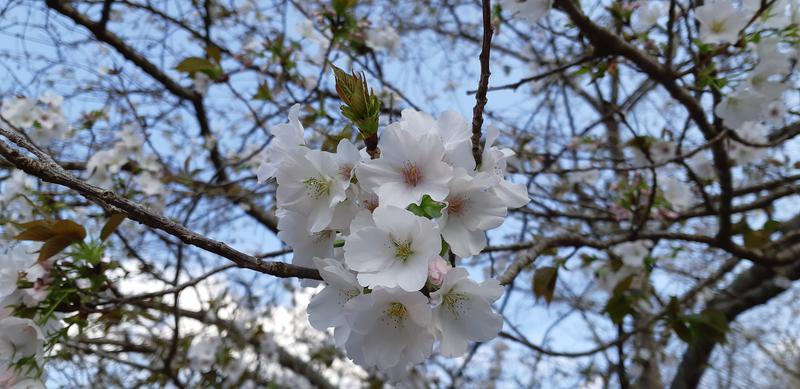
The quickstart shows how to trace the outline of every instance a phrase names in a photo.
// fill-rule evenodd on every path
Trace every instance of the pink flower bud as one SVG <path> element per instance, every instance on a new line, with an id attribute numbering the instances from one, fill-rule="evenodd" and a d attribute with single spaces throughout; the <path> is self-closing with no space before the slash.
<path id="1" fill-rule="evenodd" d="M 434 256 L 429 262 L 428 273 L 429 277 L 428 278 L 431 283 L 438 286 L 441 285 L 447 272 L 451 269 L 450 264 L 440 256 Z"/>

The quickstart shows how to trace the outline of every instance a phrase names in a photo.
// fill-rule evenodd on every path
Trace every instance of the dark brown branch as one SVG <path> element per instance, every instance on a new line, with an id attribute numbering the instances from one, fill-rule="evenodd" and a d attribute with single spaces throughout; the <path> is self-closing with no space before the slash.
<path id="1" fill-rule="evenodd" d="M 100 26 L 105 29 L 110 18 L 111 11 L 111 7 L 113 3 L 113 0 L 104 0 L 103 7 L 101 13 L 101 18 L 99 22 Z"/>
<path id="2" fill-rule="evenodd" d="M 321 280 L 318 271 L 281 262 L 268 262 L 236 250 L 222 242 L 216 241 L 196 233 L 181 225 L 126 198 L 119 196 L 113 192 L 91 185 L 70 174 L 44 153 L 37 153 L 39 160 L 27 157 L 3 141 L 0 141 L 0 155 L 18 168 L 45 181 L 67 187 L 107 209 L 111 209 L 124 214 L 129 218 L 153 228 L 158 229 L 178 238 L 185 243 L 229 259 L 240 267 L 252 269 L 264 273 L 284 278 L 295 277 Z M 4 136 L 18 146 L 27 148 L 32 147 L 26 139 L 16 132 L 0 128 L 0 135 Z"/>
<path id="3" fill-rule="evenodd" d="M 481 68 L 480 78 L 476 95 L 476 103 L 473 110 L 472 127 L 472 151 L 476 166 L 480 165 L 482 156 L 481 141 L 484 108 L 488 101 L 487 96 L 488 86 L 490 74 L 490 61 L 491 41 L 494 29 L 491 20 L 491 0 L 482 0 L 482 7 L 483 29 L 482 47 L 479 57 Z"/>

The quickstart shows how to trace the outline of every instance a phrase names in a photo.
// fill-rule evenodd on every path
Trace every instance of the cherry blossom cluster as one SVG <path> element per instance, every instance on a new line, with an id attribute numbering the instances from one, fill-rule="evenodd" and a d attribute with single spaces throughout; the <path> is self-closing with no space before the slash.
<path id="1" fill-rule="evenodd" d="M 54 139 L 62 138 L 70 128 L 61 107 L 64 98 L 48 91 L 37 99 L 30 99 L 26 97 L 16 97 L 3 99 L 0 114 L 2 119 L 18 129 L 24 131 L 36 144 L 47 145 Z"/>
<path id="2" fill-rule="evenodd" d="M 746 145 L 768 143 L 768 129 L 765 124 L 781 125 L 786 112 L 783 96 L 786 91 L 790 89 L 788 80 L 800 52 L 782 35 L 800 22 L 800 4 L 795 1 L 779 0 L 768 4 L 753 0 L 744 0 L 738 8 L 729 0 L 714 0 L 694 9 L 694 15 L 699 24 L 699 41 L 707 45 L 738 45 L 755 54 L 751 69 L 746 75 L 731 77 L 734 87 L 715 107 L 714 113 L 722 119 L 725 126 L 735 131 L 744 142 L 732 142 L 727 146 L 731 156 L 738 164 L 747 164 L 761 159 L 767 149 Z M 655 26 L 664 24 L 668 14 L 668 2 L 648 1 L 641 3 L 632 16 L 633 26 L 636 31 L 646 31 Z M 750 29 L 755 33 L 748 36 Z"/>
<path id="3" fill-rule="evenodd" d="M 165 190 L 164 185 L 159 178 L 162 174 L 162 170 L 158 161 L 153 156 L 144 156 L 143 149 L 144 141 L 134 126 L 127 125 L 118 134 L 119 139 L 111 148 L 98 151 L 91 156 L 87 163 L 87 170 L 90 175 L 88 181 L 94 185 L 106 188 L 112 188 L 114 175 L 120 172 L 125 165 L 133 161 L 136 163 L 136 182 L 143 193 L 149 196 L 163 195 Z"/>
<path id="4" fill-rule="evenodd" d="M 15 315 L 15 307 L 35 308 L 48 297 L 50 280 L 49 271 L 52 261 L 38 261 L 33 248 L 21 243 L 3 242 L 0 254 L 0 388 L 25 389 L 44 388 L 42 377 L 42 368 L 48 336 L 58 329 L 60 322 L 52 317 L 21 317 Z M 42 146 L 49 146 L 54 140 L 62 138 L 70 128 L 61 108 L 64 98 L 48 91 L 37 99 L 17 97 L 3 99 L 0 109 L 2 121 L 25 133 L 31 140 Z M 0 187 L 0 212 L 4 218 L 15 219 L 31 217 L 33 210 L 29 196 L 36 182 L 21 170 L 13 170 L 8 178 L 3 181 Z M 16 234 L 16 229 L 7 224 L 3 230 L 3 240 L 9 239 Z"/>
<path id="5" fill-rule="evenodd" d="M 14 227 L 7 224 L 3 229 L 0 251 L 0 388 L 19 389 L 43 389 L 45 377 L 43 369 L 47 347 L 57 336 L 64 326 L 60 315 L 51 311 L 45 315 L 42 305 L 51 295 L 53 282 L 50 272 L 55 265 L 56 258 L 37 261 L 37 247 L 24 243 L 11 241 L 12 236 L 16 234 Z M 5 217 L 30 217 L 31 206 L 28 199 L 22 198 L 29 196 L 33 188 L 33 179 L 20 170 L 14 170 L 9 179 L 5 180 L 0 188 L 0 204 L 3 208 Z M 75 284 L 79 288 L 88 288 L 89 279 L 78 279 Z"/>
<path id="6" fill-rule="evenodd" d="M 502 318 L 492 310 L 492 303 L 501 296 L 503 289 L 496 280 L 490 279 L 480 283 L 470 279 L 467 269 L 453 266 L 447 261 L 479 254 L 486 245 L 486 231 L 502 225 L 509 207 L 521 207 L 529 201 L 526 186 L 505 179 L 506 165 L 514 151 L 496 146 L 498 131 L 490 129 L 479 166 L 474 160 L 467 121 L 457 113 L 448 110 L 437 119 L 413 110 L 403 110 L 401 120 L 384 127 L 378 143 L 380 157 L 372 159 L 367 152 L 346 139 L 340 141 L 334 153 L 307 147 L 299 117 L 300 105 L 290 109 L 289 122 L 272 128 L 273 136 L 257 175 L 262 182 L 274 177 L 277 182 L 278 236 L 294 250 L 293 264 L 318 268 L 326 286 L 311 300 L 308 308 L 310 324 L 319 329 L 333 328 L 337 345 L 343 346 L 352 360 L 364 367 L 375 367 L 395 378 L 402 377 L 410 368 L 430 356 L 438 340 L 440 354 L 453 357 L 465 354 L 469 341 L 489 341 L 501 330 Z"/>
<path id="7" fill-rule="evenodd" d="M 781 125 L 786 112 L 783 95 L 789 88 L 788 77 L 792 70 L 793 58 L 797 53 L 781 49 L 779 37 L 764 37 L 755 45 L 754 50 L 758 62 L 742 81 L 716 105 L 715 112 L 727 127 L 736 131 L 740 138 L 750 143 L 759 144 L 768 144 L 768 125 Z M 767 149 L 751 147 L 744 144 L 731 144 L 728 150 L 737 162 L 744 164 L 760 159 Z"/>
<path id="8" fill-rule="evenodd" d="M 47 272 L 43 264 L 38 264 L 35 256 L 27 252 L 25 247 L 18 245 L 7 249 L 0 256 L 0 388 L 21 389 L 31 389 L 44 388 L 41 378 L 41 368 L 44 358 L 44 348 L 46 341 L 45 331 L 33 319 L 13 316 L 12 306 L 34 307 L 47 297 Z M 17 288 L 20 281 L 33 286 L 26 288 Z"/>

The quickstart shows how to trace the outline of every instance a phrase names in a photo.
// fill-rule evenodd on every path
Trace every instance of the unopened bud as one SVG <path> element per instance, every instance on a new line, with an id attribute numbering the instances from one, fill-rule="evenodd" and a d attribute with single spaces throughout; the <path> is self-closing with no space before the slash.
<path id="1" fill-rule="evenodd" d="M 434 285 L 441 286 L 446 274 L 451 268 L 449 263 L 440 256 L 435 256 L 429 261 L 428 274 L 428 278 L 430 283 Z"/>

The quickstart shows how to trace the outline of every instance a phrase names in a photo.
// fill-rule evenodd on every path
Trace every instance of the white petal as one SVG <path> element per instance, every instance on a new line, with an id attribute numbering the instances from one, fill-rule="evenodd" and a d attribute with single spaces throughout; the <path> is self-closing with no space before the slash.
<path id="1" fill-rule="evenodd" d="M 500 185 L 494 188 L 494 193 L 510 208 L 518 208 L 527 204 L 530 200 L 528 195 L 527 188 L 524 184 L 518 183 L 513 183 L 503 180 Z"/>
<path id="2" fill-rule="evenodd" d="M 393 260 L 393 254 L 387 234 L 379 229 L 374 227 L 367 227 L 359 230 L 347 238 L 344 246 L 345 260 L 348 266 L 352 269 L 359 272 L 370 271 L 377 271 L 390 265 Z"/>
<path id="3" fill-rule="evenodd" d="M 322 330 L 339 325 L 344 324 L 343 309 L 346 300 L 343 299 L 338 289 L 332 286 L 328 286 L 314 296 L 313 296 L 308 306 L 308 313 L 309 323 L 318 330 Z"/>
<path id="4" fill-rule="evenodd" d="M 442 235 L 449 245 L 452 251 L 460 257 L 467 257 L 479 254 L 486 245 L 486 239 L 485 234 L 482 230 L 469 231 L 462 223 L 454 222 L 453 219 L 448 219 L 448 223 L 442 231 Z"/>

